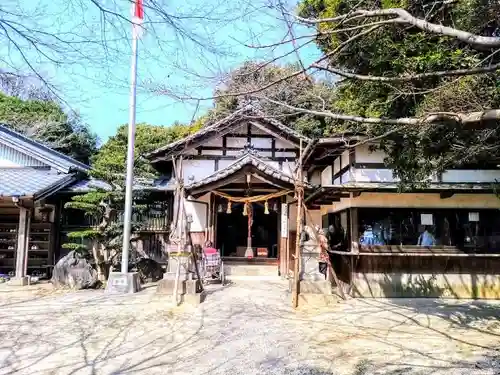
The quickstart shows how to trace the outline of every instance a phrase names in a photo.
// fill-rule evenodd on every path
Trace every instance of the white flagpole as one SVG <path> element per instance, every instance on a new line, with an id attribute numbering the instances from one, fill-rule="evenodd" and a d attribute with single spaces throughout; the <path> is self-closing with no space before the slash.
<path id="1" fill-rule="evenodd" d="M 128 138 L 127 154 L 126 173 L 126 182 L 125 205 L 123 228 L 123 237 L 122 252 L 121 273 L 128 273 L 129 250 L 130 246 L 133 188 L 134 172 L 133 174 L 134 162 L 134 155 L 136 119 L 136 86 L 137 78 L 138 48 L 138 29 L 140 26 L 134 23 L 133 26 L 132 51 L 131 70 L 131 80 L 129 104 L 129 115 Z"/>

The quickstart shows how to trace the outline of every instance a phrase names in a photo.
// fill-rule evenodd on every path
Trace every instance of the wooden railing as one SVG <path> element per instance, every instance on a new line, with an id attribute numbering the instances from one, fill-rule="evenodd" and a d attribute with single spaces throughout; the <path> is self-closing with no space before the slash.
<path id="1" fill-rule="evenodd" d="M 142 214 L 134 213 L 132 217 L 132 222 L 140 223 L 141 227 L 141 231 L 150 232 L 164 232 L 169 230 L 170 224 L 170 219 L 166 210 L 162 211 L 149 211 Z M 78 215 L 76 210 L 65 210 L 62 215 L 61 224 L 62 229 L 64 230 L 88 228 L 96 228 L 101 222 L 101 218 L 94 216 L 90 216 L 79 214 Z M 116 220 L 120 223 L 123 223 L 123 211 L 118 213 Z"/>

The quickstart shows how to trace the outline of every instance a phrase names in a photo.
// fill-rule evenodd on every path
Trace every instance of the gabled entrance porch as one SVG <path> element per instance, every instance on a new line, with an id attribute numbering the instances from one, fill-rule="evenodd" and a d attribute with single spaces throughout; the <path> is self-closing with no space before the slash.
<path id="1" fill-rule="evenodd" d="M 249 153 L 245 153 L 237 160 L 227 167 L 199 181 L 190 184 L 185 187 L 188 197 L 187 202 L 193 202 L 203 200 L 207 206 L 207 230 L 203 237 L 215 244 L 226 262 L 236 262 L 240 264 L 271 264 L 276 266 L 276 274 L 283 271 L 280 264 L 285 264 L 288 257 L 286 252 L 288 243 L 288 208 L 287 203 L 293 202 L 294 181 L 291 170 L 288 174 L 275 168 L 265 161 Z"/>

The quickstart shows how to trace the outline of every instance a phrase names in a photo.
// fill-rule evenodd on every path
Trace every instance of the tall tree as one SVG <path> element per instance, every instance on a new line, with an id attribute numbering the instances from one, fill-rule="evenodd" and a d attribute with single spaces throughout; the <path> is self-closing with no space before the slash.
<path id="1" fill-rule="evenodd" d="M 93 133 L 88 128 L 77 115 L 69 115 L 64 112 L 62 108 L 57 102 L 50 100 L 30 99 L 26 100 L 16 97 L 6 95 L 0 92 L 0 122 L 17 131 L 56 150 L 72 157 L 82 162 L 89 163 L 90 157 L 96 152 L 97 146 L 97 136 Z"/>
<path id="2" fill-rule="evenodd" d="M 135 175 L 142 177 L 150 177 L 156 173 L 152 168 L 147 160 L 142 156 L 178 139 L 182 138 L 199 129 L 202 124 L 198 122 L 192 125 L 185 125 L 177 123 L 167 127 L 160 126 L 156 126 L 144 123 L 137 124 L 136 128 L 135 151 Z M 109 138 L 92 160 L 93 168 L 99 171 L 106 171 L 111 174 L 120 175 L 125 175 L 128 125 L 122 125 L 117 130 L 116 134 Z"/>
<path id="3" fill-rule="evenodd" d="M 120 218 L 124 208 L 125 191 L 124 180 L 126 163 L 127 139 L 127 125 L 122 125 L 117 129 L 117 133 L 108 140 L 100 149 L 93 159 L 91 175 L 108 183 L 109 189 L 97 188 L 85 194 L 73 197 L 71 201 L 65 204 L 65 208 L 83 211 L 97 225 L 93 228 L 68 233 L 68 237 L 77 240 L 63 246 L 83 253 L 88 253 L 95 263 L 100 281 L 106 280 L 112 266 L 118 259 L 121 249 L 123 237 L 123 224 Z M 144 154 L 164 145 L 186 136 L 199 127 L 176 123 L 168 127 L 155 126 L 143 123 L 137 124 L 135 150 L 136 157 L 135 164 L 135 177 L 141 180 L 141 185 L 151 184 L 151 178 L 155 173 L 146 160 L 142 158 Z M 147 191 L 134 190 L 134 198 L 131 231 L 136 234 L 131 238 L 132 243 L 139 239 L 138 232 L 145 223 L 139 219 L 148 212 L 148 206 L 143 203 L 148 199 Z M 89 245 L 82 245 L 84 239 Z"/>
<path id="4" fill-rule="evenodd" d="M 393 166 L 396 174 L 405 183 L 426 182 L 431 173 L 460 165 L 490 162 L 500 157 L 499 127 L 500 113 L 498 74 L 500 67 L 500 20 L 499 3 L 491 0 L 453 1 L 419 0 L 301 0 L 297 13 L 288 11 L 281 0 L 276 0 L 275 4 L 287 26 L 279 40 L 269 44 L 252 44 L 251 48 L 272 50 L 288 45 L 298 58 L 297 68 L 286 75 L 260 82 L 250 90 L 235 89 L 216 93 L 214 99 L 230 101 L 234 98 L 249 97 L 286 109 L 289 113 L 309 115 L 327 124 L 327 134 L 361 133 L 381 142 L 381 147 L 389 152 L 387 163 Z M 270 93 L 273 87 L 295 86 L 298 77 L 311 80 L 315 77 L 326 78 L 328 82 L 337 81 L 329 95 L 318 95 L 303 103 L 293 103 Z M 306 62 L 301 58 L 301 50 L 314 41 L 323 53 L 321 57 L 312 63 Z M 299 35 L 295 32 L 297 24 L 309 26 L 313 32 Z M 278 60 L 274 58 L 261 64 L 259 70 Z"/>
<path id="5" fill-rule="evenodd" d="M 291 78 L 287 78 L 299 69 L 299 64 L 282 66 L 260 62 L 248 61 L 238 68 L 229 73 L 223 80 L 223 84 L 216 89 L 214 96 L 216 97 L 213 110 L 209 112 L 208 117 L 210 121 L 214 121 L 229 114 L 251 97 L 257 91 L 268 98 L 286 103 L 292 106 L 313 110 L 321 110 L 327 102 L 333 101 L 333 86 L 327 82 L 318 80 L 308 77 L 304 74 L 298 74 Z M 322 136 L 332 121 L 323 117 L 296 111 L 271 103 L 267 100 L 257 98 L 258 105 L 266 114 L 284 122 L 290 126 L 310 136 Z M 238 96 L 226 95 L 234 92 L 242 93 Z M 271 81 L 276 83 L 266 87 Z"/>
<path id="6" fill-rule="evenodd" d="M 324 60 L 313 67 L 344 78 L 336 87 L 335 100 L 330 104 L 329 112 L 355 116 L 359 119 L 337 118 L 331 131 L 354 131 L 383 137 L 381 147 L 389 152 L 388 163 L 394 165 L 397 176 L 406 182 L 425 181 L 432 172 L 439 172 L 451 167 L 467 164 L 484 162 L 500 156 L 500 129 L 499 125 L 500 111 L 490 111 L 500 107 L 500 89 L 498 78 L 500 66 L 500 6 L 498 2 L 486 0 L 458 1 L 400 0 L 365 1 L 345 0 L 337 1 L 303 0 L 299 8 L 300 21 L 315 26 L 317 31 L 316 42 L 324 53 Z M 481 116 L 494 118 L 488 124 L 479 124 Z M 367 118 L 381 120 L 370 122 Z"/>

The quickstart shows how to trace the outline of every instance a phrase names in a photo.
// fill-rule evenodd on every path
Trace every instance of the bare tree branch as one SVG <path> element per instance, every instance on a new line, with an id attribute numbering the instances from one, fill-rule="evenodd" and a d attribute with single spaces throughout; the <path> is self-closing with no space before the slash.
<path id="1" fill-rule="evenodd" d="M 348 15 L 343 15 L 330 18 L 310 19 L 294 16 L 300 21 L 307 24 L 316 24 L 328 22 L 337 22 L 342 21 L 346 22 L 358 19 L 373 17 L 387 17 L 393 16 L 396 18 L 391 18 L 387 23 L 411 25 L 425 31 L 435 34 L 447 36 L 455 38 L 476 47 L 480 46 L 484 48 L 493 48 L 500 47 L 500 37 L 476 35 L 466 31 L 446 26 L 435 24 L 419 18 L 414 17 L 410 13 L 403 9 L 397 8 L 389 9 L 363 10 L 357 10 Z"/>
<path id="2" fill-rule="evenodd" d="M 380 124 L 401 125 L 414 126 L 424 124 L 430 124 L 445 121 L 454 121 L 463 124 L 473 124 L 483 122 L 500 120 L 500 109 L 494 109 L 474 112 L 462 113 L 440 112 L 430 113 L 422 117 L 413 117 L 392 119 L 388 119 L 372 117 L 366 117 L 334 113 L 330 111 L 319 111 L 296 107 L 264 96 L 254 96 L 260 99 L 265 100 L 276 105 L 279 105 L 292 110 L 317 116 L 327 117 L 337 120 L 349 121 L 367 124 Z"/>
<path id="3" fill-rule="evenodd" d="M 463 76 L 490 73 L 500 69 L 500 63 L 489 66 L 474 68 L 443 71 L 439 71 L 416 74 L 403 75 L 390 77 L 370 75 L 364 75 L 347 72 L 343 70 L 331 67 L 327 67 L 316 64 L 312 64 L 312 67 L 323 70 L 348 78 L 362 80 L 366 81 L 387 82 L 414 81 L 434 77 L 457 76 Z"/>

